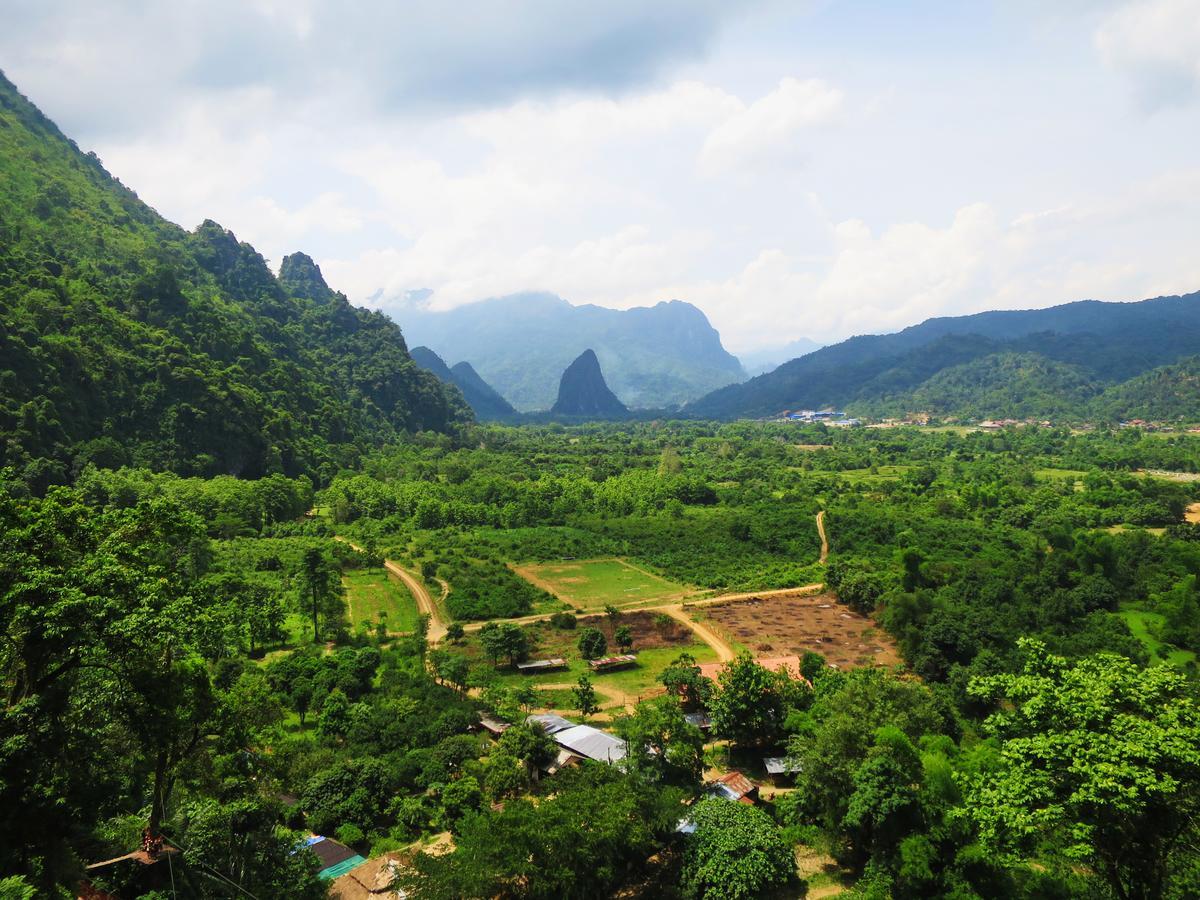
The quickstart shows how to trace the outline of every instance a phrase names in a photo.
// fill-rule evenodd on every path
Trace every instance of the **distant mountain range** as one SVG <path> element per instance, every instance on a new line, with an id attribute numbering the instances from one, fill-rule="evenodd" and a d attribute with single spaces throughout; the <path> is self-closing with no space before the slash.
<path id="1" fill-rule="evenodd" d="M 449 368 L 442 358 L 428 347 L 420 346 L 410 349 L 411 358 L 422 368 L 438 377 L 445 384 L 457 386 L 479 420 L 499 420 L 512 419 L 517 412 L 508 401 L 481 378 L 468 361 L 462 361 Z"/>
<path id="2" fill-rule="evenodd" d="M 557 398 L 550 412 L 556 416 L 595 419 L 623 418 L 629 411 L 608 387 L 596 354 L 589 348 L 573 361 L 562 374 Z"/>
<path id="3" fill-rule="evenodd" d="M 769 416 L 786 409 L 840 407 L 862 414 L 928 412 L 943 416 L 1113 418 L 1128 414 L 1148 418 L 1200 420 L 1200 398 L 1193 389 L 1198 368 L 1189 358 L 1200 353 L 1200 293 L 1125 303 L 1082 301 L 1039 310 L 985 312 L 976 315 L 932 319 L 894 334 L 861 336 L 817 350 L 748 381 L 720 389 L 685 407 L 688 415 L 720 418 Z"/>
<path id="4" fill-rule="evenodd" d="M 561 373 L 584 351 L 592 348 L 613 392 L 629 407 L 663 407 L 695 399 L 719 387 L 740 381 L 746 377 L 739 360 L 724 349 L 719 335 L 699 308 L 676 300 L 620 311 L 591 305 L 576 306 L 553 294 L 527 293 L 486 300 L 444 312 L 410 309 L 394 313 L 411 345 L 427 345 L 445 359 L 469 359 L 483 379 L 520 410 L 546 410 L 554 403 Z"/>
<path id="5" fill-rule="evenodd" d="M 739 352 L 737 356 L 748 376 L 754 376 L 772 371 L 783 363 L 815 351 L 825 345 L 806 338 L 800 338 L 784 344 L 776 345 L 745 352 Z"/>

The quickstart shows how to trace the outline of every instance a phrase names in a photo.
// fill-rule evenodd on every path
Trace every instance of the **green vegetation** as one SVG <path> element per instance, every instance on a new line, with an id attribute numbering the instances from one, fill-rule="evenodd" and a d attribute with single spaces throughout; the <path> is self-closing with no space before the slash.
<path id="1" fill-rule="evenodd" d="M 643 601 L 657 601 L 664 602 L 681 598 L 689 593 L 688 588 L 647 572 L 617 558 L 571 562 L 537 564 L 520 567 L 518 573 L 535 583 L 546 586 L 555 596 L 574 607 L 584 610 L 598 609 L 610 604 L 630 605 Z"/>
<path id="2" fill-rule="evenodd" d="M 324 897 L 316 856 L 300 845 L 307 832 L 339 837 L 367 855 L 403 850 L 399 880 L 418 897 L 796 896 L 795 848 L 824 855 L 862 897 L 1194 897 L 1200 847 L 1200 527 L 1184 515 L 1200 498 L 1200 481 L 1142 474 L 1200 472 L 1200 436 L 1101 430 L 840 429 L 775 423 L 670 421 L 484 428 L 463 420 L 459 397 L 414 369 L 395 326 L 332 295 L 307 257 L 290 256 L 276 279 L 256 254 L 210 223 L 188 236 L 156 217 L 0 82 L 0 600 L 0 890 L 5 896 L 76 897 L 82 878 L 116 896 Z M 1123 311 L 1086 303 L 1050 313 L 1059 331 L 1023 330 L 1047 322 L 1041 313 L 985 314 L 991 335 L 924 346 L 931 328 L 849 343 L 783 368 L 816 393 L 834 382 L 812 367 L 839 360 L 845 382 L 884 403 L 931 384 L 957 404 L 1019 388 L 1033 408 L 1080 388 L 1080 370 L 1102 359 L 1108 380 L 1127 379 L 1193 339 L 1192 301 L 1182 297 Z M 761 631 L 778 596 L 738 600 L 764 612 L 737 636 L 746 651 L 709 682 L 698 666 L 718 657 L 709 633 L 637 604 L 676 586 L 755 592 L 820 580 L 837 595 L 816 635 Z M 851 609 L 890 634 L 903 662 L 894 668 L 800 652 L 801 679 L 766 669 L 760 660 L 841 633 Z M 601 760 L 559 759 L 559 744 L 525 713 L 568 704 L 620 736 Z M 447 611 L 421 616 L 380 571 L 385 555 L 448 587 Z M 721 787 L 701 784 L 707 764 L 759 773 L 764 757 L 783 757 L 793 782 L 776 795 L 729 772 Z M 582 616 L 513 571 L 519 567 L 579 583 L 600 614 Z M 166 864 L 113 860 L 139 848 L 144 835 L 175 847 Z M 631 667 L 593 672 L 585 660 L 621 649 L 638 655 Z M 526 676 L 514 664 L 557 657 L 566 665 Z M 819 561 L 818 511 L 829 537 L 829 559 Z M 440 854 L 420 851 L 447 830 Z"/>
<path id="3" fill-rule="evenodd" d="M 350 622 L 356 627 L 365 622 L 376 628 L 381 621 L 389 633 L 410 632 L 415 628 L 418 613 L 416 605 L 407 589 L 398 583 L 381 569 L 348 571 L 344 577 Z"/>

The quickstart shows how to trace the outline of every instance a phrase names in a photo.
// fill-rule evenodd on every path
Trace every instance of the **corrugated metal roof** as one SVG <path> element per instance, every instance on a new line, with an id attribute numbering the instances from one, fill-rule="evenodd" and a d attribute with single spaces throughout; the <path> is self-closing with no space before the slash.
<path id="1" fill-rule="evenodd" d="M 793 761 L 786 757 L 765 757 L 763 761 L 766 770 L 770 775 L 793 774 L 802 771 L 802 769 L 798 762 Z"/>
<path id="2" fill-rule="evenodd" d="M 614 762 L 624 758 L 626 754 L 625 742 L 616 737 L 591 726 L 579 725 L 556 733 L 554 737 L 559 744 L 589 759 L 607 762 Z"/>
<path id="3" fill-rule="evenodd" d="M 575 727 L 575 723 L 555 714 L 550 713 L 538 714 L 528 716 L 526 722 L 536 722 L 541 725 L 546 734 L 553 735 L 561 731 Z"/>

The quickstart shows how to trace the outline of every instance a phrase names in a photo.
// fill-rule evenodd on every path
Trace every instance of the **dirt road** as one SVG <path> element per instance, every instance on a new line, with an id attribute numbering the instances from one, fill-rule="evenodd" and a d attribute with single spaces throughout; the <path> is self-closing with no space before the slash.
<path id="1" fill-rule="evenodd" d="M 816 516 L 816 524 L 821 543 L 821 548 L 818 562 L 822 565 L 826 563 L 829 551 L 829 547 L 825 525 L 825 510 L 820 510 Z"/>
<path id="2" fill-rule="evenodd" d="M 384 559 L 384 566 L 387 572 L 401 581 L 409 591 L 417 605 L 419 612 L 429 616 L 429 626 L 428 639 L 430 643 L 439 643 L 447 634 L 447 624 L 443 619 L 431 595 L 419 578 L 393 561 Z M 342 541 L 357 551 L 362 552 L 362 548 L 342 536 L 335 536 L 335 540 Z M 441 579 L 437 579 L 442 588 L 442 599 L 444 600 L 449 591 L 449 585 Z"/>
<path id="3" fill-rule="evenodd" d="M 692 620 L 684 611 L 681 605 L 675 605 L 662 608 L 663 612 L 690 628 L 696 636 L 706 643 L 715 651 L 719 662 L 727 662 L 735 659 L 735 654 L 730 644 L 714 631 L 703 623 Z"/>

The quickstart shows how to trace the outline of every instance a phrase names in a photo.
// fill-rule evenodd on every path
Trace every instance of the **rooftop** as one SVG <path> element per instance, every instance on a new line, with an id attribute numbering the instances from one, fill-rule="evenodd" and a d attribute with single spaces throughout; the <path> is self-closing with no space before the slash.
<path id="1" fill-rule="evenodd" d="M 577 725 L 571 728 L 555 733 L 554 738 L 560 745 L 577 754 L 593 760 L 612 763 L 624 758 L 626 754 L 626 746 L 625 742 L 610 734 L 588 725 Z"/>

